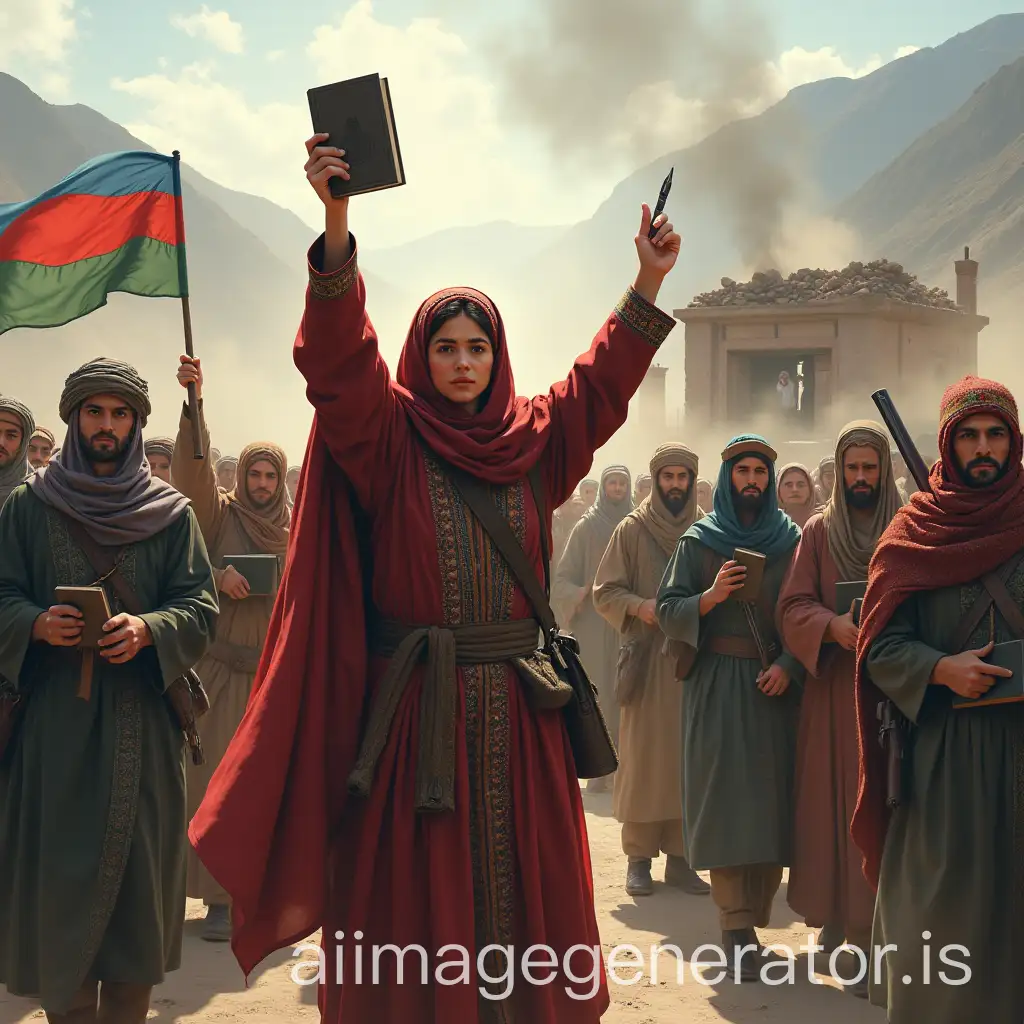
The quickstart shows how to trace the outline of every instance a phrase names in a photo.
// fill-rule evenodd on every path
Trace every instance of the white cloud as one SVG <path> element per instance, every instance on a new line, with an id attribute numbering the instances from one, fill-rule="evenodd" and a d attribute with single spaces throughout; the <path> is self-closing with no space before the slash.
<path id="1" fill-rule="evenodd" d="M 0 67 L 6 66 L 12 61 L 18 59 L 31 61 L 58 62 L 65 57 L 68 46 L 76 36 L 74 0 L 1 0 L 0 5 Z"/>
<path id="2" fill-rule="evenodd" d="M 226 53 L 239 54 L 243 53 L 243 30 L 241 24 L 233 20 L 226 11 L 212 11 L 204 4 L 198 13 L 187 16 L 176 15 L 171 18 L 172 26 L 181 30 L 193 38 L 202 38 Z"/>

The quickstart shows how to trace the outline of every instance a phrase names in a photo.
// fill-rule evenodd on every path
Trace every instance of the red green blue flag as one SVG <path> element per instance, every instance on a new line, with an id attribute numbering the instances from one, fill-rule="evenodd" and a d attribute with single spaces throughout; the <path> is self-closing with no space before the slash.
<path id="1" fill-rule="evenodd" d="M 0 334 L 15 327 L 57 327 L 104 306 L 111 291 L 151 297 L 184 297 L 188 295 L 179 158 L 140 150 L 105 154 L 86 163 L 39 196 L 21 203 L 0 204 Z"/>

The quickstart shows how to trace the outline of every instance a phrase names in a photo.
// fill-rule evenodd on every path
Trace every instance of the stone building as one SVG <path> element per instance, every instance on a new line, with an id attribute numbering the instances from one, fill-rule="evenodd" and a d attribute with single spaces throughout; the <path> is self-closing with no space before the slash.
<path id="1" fill-rule="evenodd" d="M 956 261 L 957 301 L 938 289 L 926 289 L 898 265 L 882 260 L 869 264 L 854 263 L 842 271 L 801 271 L 784 280 L 778 272 L 757 275 L 745 286 L 723 278 L 722 289 L 696 297 L 689 307 L 673 311 L 685 325 L 685 422 L 688 428 L 755 428 L 761 425 L 781 437 L 828 438 L 849 418 L 877 415 L 869 395 L 878 388 L 887 388 L 911 427 L 930 429 L 944 386 L 964 374 L 977 372 L 978 334 L 990 321 L 977 313 L 977 264 L 965 249 L 965 259 Z M 793 387 L 786 395 L 784 371 Z"/>

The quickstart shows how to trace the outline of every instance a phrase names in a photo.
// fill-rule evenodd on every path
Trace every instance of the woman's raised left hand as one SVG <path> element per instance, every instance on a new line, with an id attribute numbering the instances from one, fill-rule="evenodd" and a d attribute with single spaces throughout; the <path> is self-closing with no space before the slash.
<path id="1" fill-rule="evenodd" d="M 681 248 L 681 238 L 665 215 L 661 213 L 655 221 L 656 231 L 653 239 L 647 237 L 652 223 L 651 210 L 647 204 L 643 204 L 640 228 L 635 240 L 642 273 L 655 274 L 663 277 L 671 271 L 675 264 Z"/>

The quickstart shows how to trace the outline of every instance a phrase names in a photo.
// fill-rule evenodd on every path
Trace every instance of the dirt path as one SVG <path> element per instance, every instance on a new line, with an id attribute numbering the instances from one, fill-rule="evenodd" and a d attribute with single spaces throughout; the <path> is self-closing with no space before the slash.
<path id="1" fill-rule="evenodd" d="M 643 958 L 644 975 L 637 985 L 611 983 L 612 1005 L 601 1024 L 666 1024 L 673 1021 L 759 1024 L 884 1024 L 885 1013 L 842 992 L 829 978 L 816 985 L 809 982 L 805 957 L 798 958 L 794 985 L 735 984 L 729 979 L 715 987 L 696 981 L 688 959 L 701 944 L 719 942 L 717 917 L 710 897 L 688 897 L 657 883 L 654 896 L 635 899 L 624 894 L 625 863 L 619 844 L 619 828 L 610 813 L 611 796 L 586 794 L 599 923 L 605 948 L 635 944 Z M 202 908 L 190 902 L 182 968 L 155 992 L 150 1019 L 166 1024 L 179 1021 L 191 1024 L 241 1024 L 318 1021 L 314 987 L 298 988 L 290 978 L 295 961 L 288 949 L 267 960 L 254 975 L 247 989 L 228 947 L 207 943 L 198 938 Z M 764 942 L 782 942 L 799 951 L 808 934 L 785 904 L 785 885 L 775 905 L 774 928 L 764 933 Z M 8 996 L 0 988 L 0 1024 L 22 1024 L 43 1019 L 43 1013 L 29 1003 Z M 650 953 L 652 945 L 676 945 L 684 955 L 682 984 L 677 979 L 677 958 L 671 952 L 660 955 L 658 984 L 651 985 Z M 618 976 L 624 981 L 636 974 L 620 949 Z M 655 865 L 654 876 L 659 880 L 663 865 Z"/>

